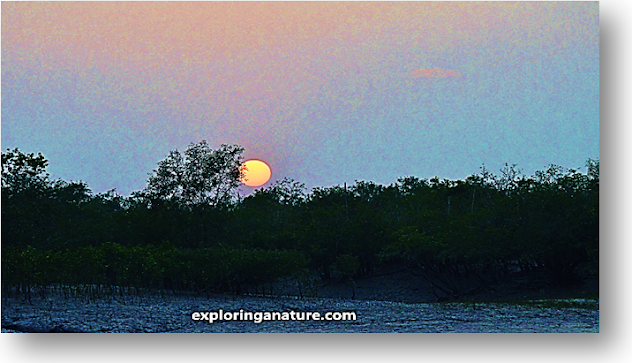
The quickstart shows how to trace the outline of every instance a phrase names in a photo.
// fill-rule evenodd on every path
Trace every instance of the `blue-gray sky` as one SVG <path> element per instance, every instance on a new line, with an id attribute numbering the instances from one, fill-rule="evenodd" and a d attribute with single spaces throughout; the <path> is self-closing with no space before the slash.
<path id="1" fill-rule="evenodd" d="M 597 2 L 324 3 L 2 3 L 2 147 L 42 153 L 49 159 L 51 175 L 67 180 L 84 180 L 96 193 L 115 188 L 123 195 L 145 188 L 147 176 L 169 152 L 205 139 L 214 147 L 236 143 L 246 148 L 245 157 L 264 160 L 272 167 L 272 182 L 287 176 L 304 183 L 310 188 L 367 180 L 388 184 L 405 175 L 460 179 L 477 172 L 483 163 L 494 172 L 506 162 L 518 164 L 527 175 L 552 163 L 568 167 L 582 167 L 587 158 L 599 158 L 599 8 Z"/>

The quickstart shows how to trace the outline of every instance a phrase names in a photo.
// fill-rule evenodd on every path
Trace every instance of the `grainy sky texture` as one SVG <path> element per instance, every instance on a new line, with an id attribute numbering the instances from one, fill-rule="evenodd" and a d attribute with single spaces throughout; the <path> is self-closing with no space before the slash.
<path id="1" fill-rule="evenodd" d="M 527 175 L 552 163 L 568 167 L 582 167 L 587 158 L 599 158 L 599 11 L 598 2 L 540 2 L 306 3 L 62 2 L 2 2 L 2 150 L 17 147 L 26 152 L 41 152 L 49 159 L 51 175 L 67 180 L 84 180 L 96 193 L 115 188 L 123 195 L 145 188 L 147 176 L 172 149 L 184 150 L 189 143 L 207 140 L 214 149 L 223 144 L 238 144 L 246 148 L 245 157 L 264 160 L 272 167 L 272 182 L 287 176 L 306 184 L 308 188 L 368 180 L 388 184 L 405 175 L 459 179 L 478 172 L 483 163 L 495 173 L 505 162 L 516 163 Z"/>

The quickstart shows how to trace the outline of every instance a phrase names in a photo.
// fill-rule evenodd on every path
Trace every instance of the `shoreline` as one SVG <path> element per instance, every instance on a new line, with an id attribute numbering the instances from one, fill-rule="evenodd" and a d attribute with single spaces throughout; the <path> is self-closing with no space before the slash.
<path id="1" fill-rule="evenodd" d="M 599 299 L 599 279 L 598 275 L 586 276 L 581 284 L 565 287 L 555 287 L 530 282 L 528 275 L 517 274 L 484 289 L 477 289 L 477 284 L 463 285 L 466 291 L 476 291 L 472 293 L 465 293 L 457 297 L 446 297 L 438 298 L 433 291 L 432 285 L 422 277 L 414 275 L 404 270 L 394 270 L 380 273 L 354 280 L 353 283 L 349 281 L 330 281 L 326 283 L 318 281 L 312 292 L 315 297 L 363 300 L 374 300 L 415 303 L 459 302 L 484 302 L 491 303 L 514 302 L 526 302 L 534 300 L 584 298 L 593 299 Z M 288 292 L 287 286 L 276 285 L 281 291 Z"/>
<path id="2" fill-rule="evenodd" d="M 417 276 L 405 276 L 399 271 L 356 280 L 355 288 L 348 282 L 332 282 L 315 286 L 301 297 L 292 293 L 296 285 L 278 283 L 265 296 L 253 294 L 239 295 L 215 293 L 171 293 L 141 290 L 138 294 L 128 293 L 104 294 L 96 298 L 85 295 L 67 296 L 61 291 L 32 292 L 30 300 L 24 295 L 2 296 L 2 333 L 35 332 L 88 333 L 103 332 L 425 332 L 599 332 L 598 277 L 587 278 L 584 285 L 566 289 L 514 290 L 521 286 L 514 281 L 500 284 L 491 292 L 483 292 L 460 299 L 438 302 L 425 282 Z M 191 312 L 221 309 L 225 310 L 276 311 L 356 311 L 360 321 L 346 322 L 266 322 L 260 325 L 249 322 L 227 322 L 208 324 L 192 321 Z"/>

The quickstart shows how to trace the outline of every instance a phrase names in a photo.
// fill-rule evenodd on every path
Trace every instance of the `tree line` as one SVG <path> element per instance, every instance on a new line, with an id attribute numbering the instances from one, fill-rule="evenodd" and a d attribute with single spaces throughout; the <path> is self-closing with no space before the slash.
<path id="1" fill-rule="evenodd" d="M 482 167 L 480 172 L 459 180 L 406 176 L 387 186 L 362 180 L 348 186 L 318 187 L 308 192 L 302 183 L 286 177 L 241 199 L 237 192 L 242 175 L 243 147 L 225 144 L 215 151 L 204 141 L 190 144 L 184 152 L 172 151 L 149 176 L 146 188 L 126 197 L 111 191 L 94 195 L 86 183 L 52 180 L 46 170 L 48 162 L 42 154 L 28 154 L 16 149 L 2 152 L 2 286 L 6 293 L 29 293 L 34 287 L 64 286 L 83 287 L 90 293 L 112 289 L 133 289 L 148 288 L 173 291 L 256 293 L 283 277 L 300 282 L 309 277 L 350 281 L 392 267 L 403 268 L 430 281 L 438 298 L 456 298 L 525 273 L 533 283 L 566 287 L 580 282 L 585 275 L 598 273 L 599 217 L 599 160 L 587 160 L 585 172 L 552 165 L 527 177 L 514 165 L 506 164 L 497 175 Z"/>

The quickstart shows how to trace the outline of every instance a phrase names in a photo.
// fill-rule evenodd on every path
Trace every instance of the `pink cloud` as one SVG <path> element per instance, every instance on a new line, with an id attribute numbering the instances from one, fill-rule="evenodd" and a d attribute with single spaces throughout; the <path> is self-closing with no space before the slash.
<path id="1" fill-rule="evenodd" d="M 417 78 L 421 77 L 426 78 L 440 78 L 457 77 L 461 76 L 459 72 L 452 70 L 447 70 L 440 68 L 425 68 L 423 69 L 417 69 L 412 72 L 410 76 L 413 78 Z"/>

